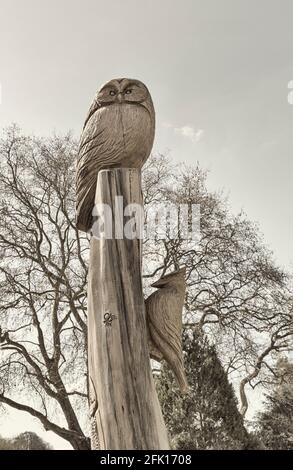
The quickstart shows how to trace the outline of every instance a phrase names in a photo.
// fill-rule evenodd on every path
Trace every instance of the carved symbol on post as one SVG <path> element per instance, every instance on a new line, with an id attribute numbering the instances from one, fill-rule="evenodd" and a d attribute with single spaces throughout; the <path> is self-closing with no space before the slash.
<path id="1" fill-rule="evenodd" d="M 107 312 L 104 315 L 104 319 L 103 323 L 108 327 L 112 326 L 112 321 L 117 318 L 117 316 L 111 313 Z"/>

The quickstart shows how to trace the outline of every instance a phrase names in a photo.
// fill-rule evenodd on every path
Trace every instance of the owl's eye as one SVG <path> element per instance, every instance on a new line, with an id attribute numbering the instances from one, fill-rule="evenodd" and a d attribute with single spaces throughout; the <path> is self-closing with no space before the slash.
<path id="1" fill-rule="evenodd" d="M 132 91 L 131 89 L 127 89 L 125 92 L 125 94 L 129 94 L 133 92 Z"/>
<path id="2" fill-rule="evenodd" d="M 110 90 L 109 94 L 112 96 L 116 95 L 116 92 L 114 90 Z"/>

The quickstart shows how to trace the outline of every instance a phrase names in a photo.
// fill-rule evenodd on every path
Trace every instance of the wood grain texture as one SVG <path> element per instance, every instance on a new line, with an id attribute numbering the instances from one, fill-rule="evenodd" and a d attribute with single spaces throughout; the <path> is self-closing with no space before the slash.
<path id="1" fill-rule="evenodd" d="M 91 106 L 86 119 L 80 141 L 77 163 L 76 180 L 76 194 L 77 198 L 76 209 L 76 225 L 79 230 L 88 231 L 92 224 L 92 211 L 94 203 L 97 175 L 100 170 L 116 167 L 141 168 L 150 154 L 153 144 L 155 129 L 155 112 L 150 94 L 146 86 L 138 80 L 124 78 L 111 80 L 99 90 Z"/>
<path id="2" fill-rule="evenodd" d="M 155 287 L 159 289 L 152 293 L 146 300 L 146 316 L 149 333 L 150 356 L 159 362 L 164 358 L 173 371 L 179 386 L 182 393 L 187 393 L 188 389 L 188 385 L 184 369 L 182 346 L 182 312 L 184 304 L 186 287 L 185 276 L 186 270 L 185 267 L 174 272 L 167 274 L 151 285 Z"/>
<path id="3" fill-rule="evenodd" d="M 154 384 L 150 366 L 144 303 L 141 280 L 141 266 L 140 239 L 97 239 L 92 237 L 90 244 L 90 260 L 88 294 L 89 371 L 94 396 L 91 400 L 91 408 L 93 416 L 96 421 L 101 449 L 169 449 L 168 439 Z M 135 169 L 116 169 L 99 171 L 95 202 L 108 204 L 113 208 L 115 196 L 124 196 L 124 207 L 129 204 L 142 204 L 140 171 Z"/>

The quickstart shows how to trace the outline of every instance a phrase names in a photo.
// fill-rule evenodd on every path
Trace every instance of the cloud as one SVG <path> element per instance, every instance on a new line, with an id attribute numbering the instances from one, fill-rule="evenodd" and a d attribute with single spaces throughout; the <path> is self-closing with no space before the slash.
<path id="1" fill-rule="evenodd" d="M 186 125 L 181 127 L 176 127 L 172 125 L 172 124 L 168 122 L 164 122 L 162 126 L 169 129 L 173 129 L 174 133 L 190 140 L 194 143 L 198 143 L 202 138 L 204 134 L 204 130 L 202 129 L 196 129 L 190 125 Z"/>
<path id="2" fill-rule="evenodd" d="M 179 135 L 180 135 L 189 139 L 194 143 L 198 143 L 202 138 L 204 133 L 204 130 L 202 129 L 194 129 L 193 127 L 186 125 L 186 126 L 174 128 L 174 132 Z"/>

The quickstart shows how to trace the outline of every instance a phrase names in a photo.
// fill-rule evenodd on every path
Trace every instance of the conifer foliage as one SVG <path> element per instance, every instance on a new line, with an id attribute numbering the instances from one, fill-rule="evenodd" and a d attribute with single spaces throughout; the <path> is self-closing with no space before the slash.
<path id="1" fill-rule="evenodd" d="M 265 448 L 275 450 L 293 450 L 293 365 L 288 360 L 283 358 L 278 362 L 276 371 L 277 383 L 273 391 L 267 396 L 265 412 L 260 413 L 259 420 L 259 436 L 262 441 Z"/>
<path id="2" fill-rule="evenodd" d="M 237 402 L 232 385 L 230 383 L 218 357 L 214 346 L 209 344 L 208 340 L 202 336 L 195 334 L 190 335 L 186 334 L 184 340 L 185 364 L 190 390 L 187 395 L 181 396 L 173 378 L 171 371 L 164 365 L 158 380 L 158 390 L 164 416 L 169 432 L 173 448 L 178 449 L 244 449 L 253 446 L 252 440 L 245 428 L 240 414 L 237 407 Z"/>

